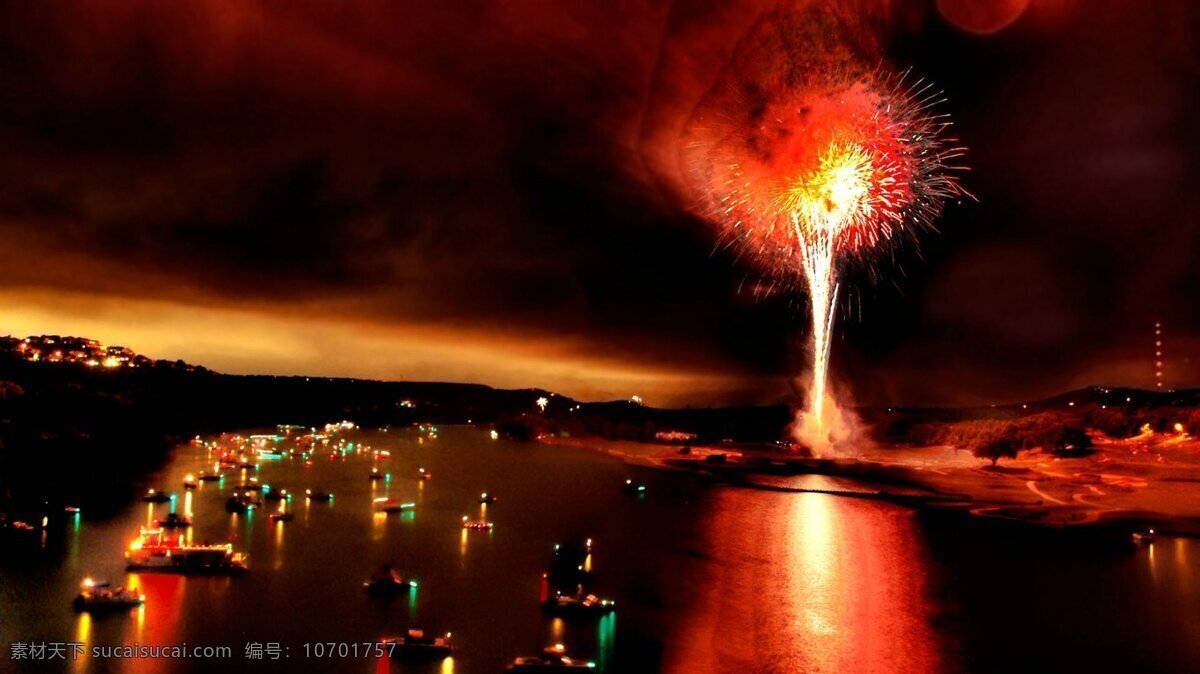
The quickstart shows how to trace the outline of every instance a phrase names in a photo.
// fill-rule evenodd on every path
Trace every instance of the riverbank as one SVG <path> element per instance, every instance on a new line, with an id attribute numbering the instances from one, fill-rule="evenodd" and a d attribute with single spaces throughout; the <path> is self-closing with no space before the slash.
<path id="1" fill-rule="evenodd" d="M 1033 451 L 995 467 L 965 451 L 944 447 L 903 448 L 874 446 L 864 449 L 856 456 L 832 459 L 806 458 L 786 449 L 769 445 L 723 445 L 683 448 L 667 445 L 606 440 L 601 438 L 543 438 L 542 442 L 602 452 L 636 466 L 694 473 L 735 487 L 885 500 L 915 508 L 953 514 L 1000 525 L 1030 525 L 1059 530 L 1069 528 L 1128 534 L 1153 529 L 1162 535 L 1200 536 L 1200 442 L 1177 435 L 1144 435 L 1137 438 L 1099 443 L 1096 452 L 1086 457 L 1059 457 Z M 829 482 L 812 485 L 811 476 L 826 478 Z"/>

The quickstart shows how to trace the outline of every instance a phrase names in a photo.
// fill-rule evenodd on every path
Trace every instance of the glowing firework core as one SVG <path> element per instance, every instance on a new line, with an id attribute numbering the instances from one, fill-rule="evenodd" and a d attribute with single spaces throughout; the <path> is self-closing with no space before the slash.
<path id="1" fill-rule="evenodd" d="M 803 239 L 813 230 L 827 230 L 836 237 L 849 222 L 865 220 L 871 216 L 872 208 L 867 198 L 871 188 L 872 160 L 867 151 L 857 144 L 838 145 L 834 144 L 821 156 L 819 168 L 810 175 L 795 182 L 777 201 L 780 210 L 790 213 L 798 238 Z"/>

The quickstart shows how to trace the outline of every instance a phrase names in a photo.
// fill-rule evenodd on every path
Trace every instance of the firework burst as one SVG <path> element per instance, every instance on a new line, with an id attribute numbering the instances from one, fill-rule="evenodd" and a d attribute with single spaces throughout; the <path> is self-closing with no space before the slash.
<path id="1" fill-rule="evenodd" d="M 882 252 L 906 242 L 915 242 L 922 231 L 932 228 L 946 201 L 966 194 L 957 179 L 964 150 L 948 135 L 949 119 L 938 111 L 941 95 L 925 82 L 878 69 L 851 74 L 837 66 L 824 75 L 819 70 L 767 90 L 720 98 L 716 110 L 701 118 L 689 148 L 694 173 L 725 241 L 763 268 L 780 285 L 806 290 L 811 303 L 813 376 L 808 395 L 808 409 L 819 430 L 822 424 L 830 341 L 841 274 L 850 266 L 862 266 L 871 275 L 879 274 L 875 262 Z"/>

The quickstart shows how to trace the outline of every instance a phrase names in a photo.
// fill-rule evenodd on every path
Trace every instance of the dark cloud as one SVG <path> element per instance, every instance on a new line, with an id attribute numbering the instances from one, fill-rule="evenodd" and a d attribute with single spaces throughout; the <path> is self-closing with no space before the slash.
<path id="1" fill-rule="evenodd" d="M 294 315 L 318 307 L 323 316 L 381 326 L 427 325 L 572 344 L 572 348 L 663 368 L 744 376 L 784 376 L 799 363 L 795 350 L 804 321 L 786 296 L 753 299 L 754 271 L 720 250 L 683 182 L 679 139 L 692 111 L 739 48 L 739 41 L 774 2 L 729 3 L 371 2 L 7 3 L 0 12 L 0 284 L 9 289 L 76 291 Z M 1012 25 L 987 38 L 961 32 L 938 18 L 934 2 L 891 2 L 880 35 L 898 64 L 914 66 L 945 89 L 974 169 L 967 182 L 981 202 L 949 211 L 943 234 L 885 264 L 890 279 L 849 292 L 834 364 L 864 402 L 951 402 L 1038 394 L 1081 378 L 1143 385 L 1132 365 L 1156 316 L 1183 340 L 1198 332 L 1200 313 L 1189 298 L 1196 285 L 1196 210 L 1198 81 L 1195 8 L 1189 3 L 1034 1 Z"/>

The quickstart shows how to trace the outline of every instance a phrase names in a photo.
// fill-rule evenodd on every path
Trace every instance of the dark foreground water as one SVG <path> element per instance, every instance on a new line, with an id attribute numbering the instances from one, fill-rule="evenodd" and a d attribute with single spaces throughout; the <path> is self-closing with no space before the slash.
<path id="1" fill-rule="evenodd" d="M 915 512 L 883 502 L 716 487 L 692 477 L 637 469 L 600 454 L 560 447 L 491 440 L 485 428 L 443 428 L 437 440 L 421 439 L 415 430 L 351 433 L 349 439 L 393 452 L 380 466 L 392 475 L 390 482 L 367 480 L 371 459 L 262 462 L 259 481 L 298 492 L 319 485 L 336 493 L 332 504 L 292 501 L 295 521 L 274 525 L 262 510 L 249 516 L 227 514 L 223 503 L 238 481 L 235 472 L 221 484 L 205 483 L 188 498 L 181 486 L 183 476 L 203 468 L 204 449 L 183 446 L 153 483 L 180 494 L 176 508 L 194 513 L 193 540 L 230 541 L 250 554 L 251 571 L 237 578 L 125 573 L 121 552 L 138 528 L 170 507 L 133 503 L 117 518 L 71 527 L 43 551 L 3 550 L 0 572 L 0 670 L 150 672 L 243 671 L 499 673 L 510 659 L 561 641 L 605 672 L 745 673 L 830 672 L 1196 671 L 1200 666 L 1200 544 L 1169 538 L 1125 552 L 1082 550 L 931 523 Z M 599 593 L 618 599 L 618 612 L 598 621 L 565 621 L 545 616 L 538 606 L 539 578 L 557 540 L 594 538 L 594 572 Z M 82 642 L 92 646 L 139 644 L 231 647 L 227 660 L 59 661 L 36 666 L 9 658 L 11 642 Z M 453 632 L 458 649 L 453 659 L 423 666 L 382 663 L 368 657 L 316 657 L 316 642 L 368 642 L 411 626 Z M 70 604 L 85 574 L 141 587 L 148 599 L 142 610 L 103 616 L 75 614 Z M 386 602 L 364 594 L 360 582 L 385 561 L 420 581 L 415 595 Z M 485 511 L 497 528 L 489 533 L 463 533 L 461 517 L 479 515 L 478 493 L 487 490 L 500 498 Z M 417 502 L 413 514 L 374 515 L 371 499 L 384 495 Z M 281 647 L 279 661 L 246 659 L 247 643 Z M 623 496 L 618 487 L 629 476 L 650 486 L 644 498 Z M 427 483 L 416 479 L 418 466 L 434 473 Z"/>

